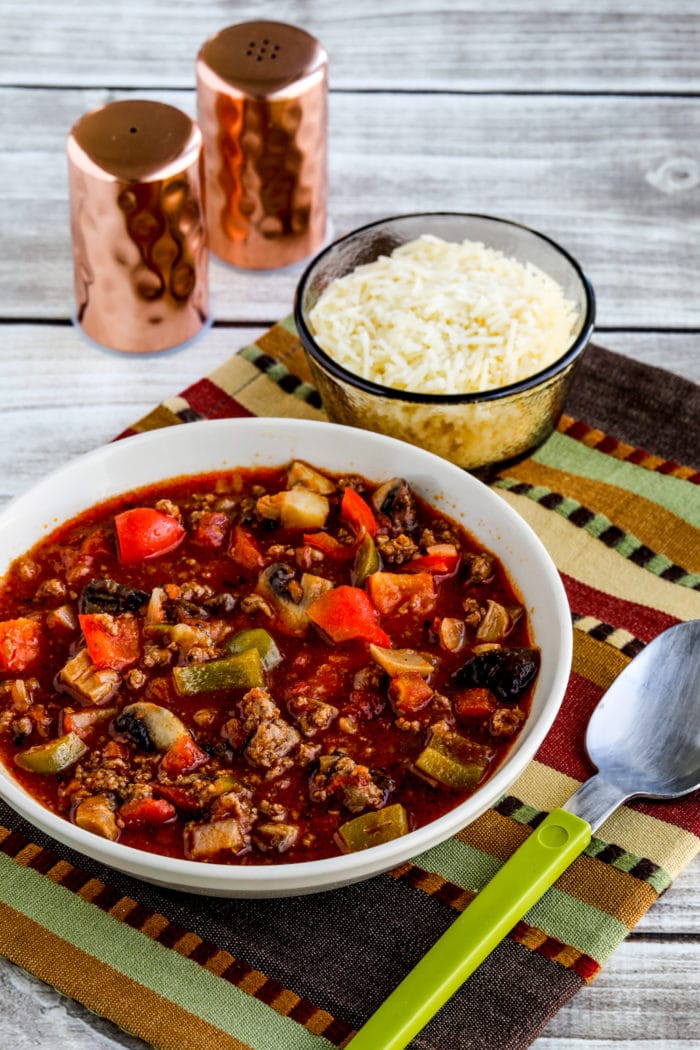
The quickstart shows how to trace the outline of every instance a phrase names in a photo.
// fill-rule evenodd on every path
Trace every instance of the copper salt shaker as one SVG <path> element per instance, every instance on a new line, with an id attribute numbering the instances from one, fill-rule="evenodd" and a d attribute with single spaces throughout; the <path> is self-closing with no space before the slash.
<path id="1" fill-rule="evenodd" d="M 183 343 L 197 334 L 209 320 L 206 236 L 201 196 L 202 135 L 194 120 L 174 107 L 146 100 L 128 100 L 111 103 L 80 118 L 71 130 L 67 144 L 69 172 L 77 322 L 91 339 L 113 349 L 134 353 L 164 350 Z"/>
<path id="2" fill-rule="evenodd" d="M 324 241 L 326 230 L 327 184 L 327 54 L 317 39 L 295 26 L 269 21 L 255 21 L 227 27 L 204 43 L 197 58 L 198 120 L 204 136 L 207 235 L 212 252 L 226 261 L 242 268 L 269 269 L 292 264 L 314 253 Z"/>

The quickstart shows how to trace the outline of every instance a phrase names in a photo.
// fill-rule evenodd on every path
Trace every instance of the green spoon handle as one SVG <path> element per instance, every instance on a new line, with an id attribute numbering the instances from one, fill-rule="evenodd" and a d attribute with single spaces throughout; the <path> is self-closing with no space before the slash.
<path id="1" fill-rule="evenodd" d="M 346 1050 L 402 1050 L 436 1013 L 590 842 L 592 828 L 586 821 L 562 809 L 556 809 L 547 816 L 390 995 L 347 1045 Z"/>

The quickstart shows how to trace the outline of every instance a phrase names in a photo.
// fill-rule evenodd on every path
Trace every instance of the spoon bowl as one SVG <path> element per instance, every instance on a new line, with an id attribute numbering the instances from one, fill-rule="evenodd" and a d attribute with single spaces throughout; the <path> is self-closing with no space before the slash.
<path id="1" fill-rule="evenodd" d="M 608 781 L 619 787 L 626 797 L 675 798 L 700 788 L 700 714 L 697 707 L 700 694 L 700 621 L 689 621 L 675 626 L 654 638 L 613 683 L 595 709 L 589 723 L 586 736 L 586 746 L 590 759 Z"/>

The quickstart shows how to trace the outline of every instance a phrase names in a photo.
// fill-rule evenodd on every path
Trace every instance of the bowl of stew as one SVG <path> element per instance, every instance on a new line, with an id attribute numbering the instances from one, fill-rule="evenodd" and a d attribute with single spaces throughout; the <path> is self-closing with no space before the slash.
<path id="1" fill-rule="evenodd" d="M 10 504 L 0 518 L 0 797 L 47 834 L 90 857 L 145 880 L 193 892 L 225 896 L 274 896 L 327 890 L 389 869 L 451 836 L 495 802 L 529 763 L 558 713 L 572 660 L 570 614 L 559 575 L 539 538 L 498 494 L 445 460 L 393 438 L 332 424 L 293 420 L 247 419 L 196 423 L 128 438 L 70 462 Z"/>

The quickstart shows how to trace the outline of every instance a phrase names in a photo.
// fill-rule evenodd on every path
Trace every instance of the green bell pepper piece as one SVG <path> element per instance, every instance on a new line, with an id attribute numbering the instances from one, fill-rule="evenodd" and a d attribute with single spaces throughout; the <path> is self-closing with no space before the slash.
<path id="1" fill-rule="evenodd" d="M 49 742 L 31 747 L 26 750 L 15 755 L 15 762 L 24 769 L 43 774 L 58 774 L 78 761 L 88 749 L 80 737 L 75 732 L 70 732 Z"/>
<path id="2" fill-rule="evenodd" d="M 197 664 L 178 666 L 173 669 L 173 677 L 175 686 L 179 695 L 195 695 L 199 693 L 217 690 L 262 686 L 264 682 L 264 669 L 258 649 L 252 648 L 224 658 Z"/>
<path id="3" fill-rule="evenodd" d="M 459 790 L 472 789 L 478 784 L 486 771 L 492 753 L 490 749 L 446 728 L 435 727 L 426 748 L 420 753 L 415 763 L 417 769 L 431 778 L 446 786 Z"/>
<path id="4" fill-rule="evenodd" d="M 253 628 L 240 631 L 226 639 L 224 646 L 225 650 L 232 654 L 239 653 L 251 649 L 256 649 L 259 653 L 264 670 L 268 671 L 274 668 L 282 661 L 283 657 L 272 636 L 265 630 L 261 628 Z"/>
<path id="5" fill-rule="evenodd" d="M 394 839 L 408 833 L 408 819 L 406 811 L 402 805 L 397 803 L 376 811 L 370 811 L 342 824 L 338 830 L 338 835 L 345 849 L 351 852 L 362 850 Z"/>
<path id="6" fill-rule="evenodd" d="M 368 576 L 378 571 L 380 567 L 380 559 L 376 545 L 371 535 L 367 532 L 364 536 L 357 550 L 354 561 L 352 577 L 354 585 L 359 587 L 363 585 Z"/>

